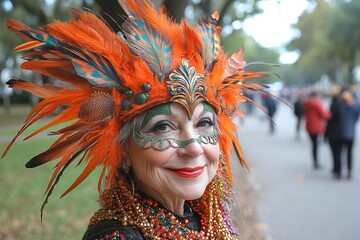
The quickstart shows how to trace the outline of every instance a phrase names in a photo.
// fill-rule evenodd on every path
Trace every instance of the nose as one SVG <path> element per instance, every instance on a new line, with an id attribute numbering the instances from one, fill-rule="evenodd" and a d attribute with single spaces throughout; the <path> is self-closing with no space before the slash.
<path id="1" fill-rule="evenodd" d="M 201 143 L 198 143 L 194 138 L 191 142 L 183 146 L 179 146 L 178 150 L 177 151 L 179 155 L 180 156 L 184 156 L 197 157 L 203 154 L 204 151 L 202 145 L 201 147 Z"/>

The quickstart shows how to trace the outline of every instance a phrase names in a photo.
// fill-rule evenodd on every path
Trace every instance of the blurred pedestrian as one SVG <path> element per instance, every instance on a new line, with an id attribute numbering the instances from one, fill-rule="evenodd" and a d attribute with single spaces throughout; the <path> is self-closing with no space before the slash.
<path id="1" fill-rule="evenodd" d="M 318 161 L 318 142 L 319 136 L 323 135 L 325 131 L 325 124 L 326 120 L 330 118 L 331 114 L 324 106 L 321 100 L 318 96 L 317 91 L 312 91 L 309 96 L 309 98 L 305 101 L 304 105 L 306 125 L 306 131 L 308 132 L 311 142 L 312 147 L 312 151 L 313 165 L 316 170 L 320 167 Z"/>
<path id="2" fill-rule="evenodd" d="M 266 108 L 269 119 L 269 123 L 270 131 L 271 134 L 275 132 L 275 126 L 273 120 L 272 120 L 276 112 L 277 108 L 277 102 L 273 96 L 272 97 L 269 93 L 265 93 L 262 95 L 263 101 L 263 103 Z"/>
<path id="3" fill-rule="evenodd" d="M 302 120 L 304 116 L 304 96 L 302 92 L 300 92 L 297 97 L 295 102 L 294 103 L 294 114 L 296 118 L 296 139 L 299 139 L 300 137 L 300 131 Z"/>
<path id="4" fill-rule="evenodd" d="M 348 180 L 352 178 L 352 170 L 353 160 L 352 149 L 355 137 L 356 129 L 356 123 L 359 117 L 360 111 L 360 106 L 359 102 L 356 102 L 354 97 L 349 90 L 342 91 L 342 93 L 338 102 L 338 108 L 337 108 L 339 120 L 338 123 L 338 131 L 340 143 L 339 148 L 337 155 L 335 159 L 334 177 L 338 179 L 341 177 L 342 153 L 343 150 L 346 150 L 347 162 L 347 170 L 348 168 L 347 176 Z"/>
<path id="5" fill-rule="evenodd" d="M 246 110 L 246 114 L 248 115 L 252 115 L 253 113 L 253 111 L 255 95 L 254 91 L 247 89 L 245 89 L 244 92 L 244 96 L 250 100 L 245 102 Z"/>
<path id="6" fill-rule="evenodd" d="M 328 120 L 325 133 L 325 139 L 329 144 L 331 150 L 332 158 L 332 173 L 335 175 L 337 167 L 336 165 L 339 163 L 340 159 L 341 140 L 340 139 L 340 128 L 339 130 L 340 120 L 339 104 L 340 98 L 340 89 L 336 89 L 338 90 L 333 91 L 331 95 L 331 102 L 330 106 L 331 118 Z"/>

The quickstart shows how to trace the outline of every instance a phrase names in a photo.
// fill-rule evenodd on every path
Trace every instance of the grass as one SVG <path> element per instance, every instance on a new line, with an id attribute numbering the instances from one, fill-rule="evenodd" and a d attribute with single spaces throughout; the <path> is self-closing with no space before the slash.
<path id="1" fill-rule="evenodd" d="M 19 239 L 23 240 L 32 239 L 50 239 L 54 240 L 61 239 L 80 239 L 85 231 L 90 217 L 98 208 L 97 198 L 98 200 L 97 184 L 99 171 L 93 173 L 79 186 L 72 192 L 60 199 L 61 194 L 67 189 L 81 172 L 83 168 L 70 166 L 57 185 L 49 200 L 49 202 L 45 207 L 42 223 L 40 217 L 40 210 L 42 203 L 45 199 L 44 194 L 45 189 L 54 169 L 56 162 L 46 164 L 33 169 L 28 169 L 24 166 L 26 162 L 34 156 L 45 150 L 56 138 L 42 134 L 37 137 L 23 142 L 19 139 L 13 146 L 4 159 L 0 159 L 0 239 L 15 240 Z M 0 107 L 0 154 L 4 151 L 8 143 L 20 128 L 30 108 L 21 106 L 10 115 L 4 115 Z M 39 123 L 27 132 L 28 134 L 39 126 Z"/>

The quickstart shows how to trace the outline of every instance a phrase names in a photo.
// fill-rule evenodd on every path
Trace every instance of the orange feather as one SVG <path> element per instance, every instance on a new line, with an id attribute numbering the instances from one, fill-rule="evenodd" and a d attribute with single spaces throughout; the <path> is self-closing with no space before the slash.
<path id="1" fill-rule="evenodd" d="M 37 85 L 30 82 L 26 82 L 21 80 L 10 80 L 6 83 L 10 86 L 9 87 L 30 92 L 32 94 L 41 98 L 47 98 L 51 96 L 59 93 L 59 91 L 63 88 L 55 86 L 51 84 L 46 84 L 42 86 Z"/>
<path id="2" fill-rule="evenodd" d="M 107 174 L 105 185 L 109 186 L 117 173 L 125 147 L 116 141 L 123 123 L 153 106 L 169 102 L 171 98 L 166 82 L 170 72 L 177 70 L 183 59 L 188 59 L 191 67 L 195 67 L 197 73 L 205 75 L 205 82 L 207 86 L 206 100 L 215 108 L 218 116 L 221 133 L 218 138 L 225 157 L 226 166 L 231 182 L 232 178 L 230 162 L 230 152 L 234 148 L 247 170 L 249 168 L 235 134 L 238 129 L 231 119 L 238 111 L 238 105 L 247 100 L 242 94 L 244 89 L 262 90 L 262 85 L 243 82 L 249 79 L 263 76 L 268 73 L 247 71 L 242 50 L 227 57 L 220 45 L 220 28 L 215 25 L 218 17 L 215 12 L 212 19 L 200 26 L 194 27 L 184 20 L 181 24 L 174 23 L 165 13 L 164 8 L 159 12 L 154 9 L 150 1 L 142 0 L 118 0 L 122 7 L 134 18 L 139 18 L 151 31 L 152 43 L 159 44 L 162 56 L 166 56 L 163 65 L 165 76 L 157 75 L 153 65 L 144 57 L 142 45 L 135 40 L 130 43 L 129 39 L 124 39 L 111 30 L 108 25 L 92 13 L 76 10 L 72 11 L 75 20 L 67 22 L 56 21 L 38 30 L 33 30 L 21 22 L 11 19 L 7 22 L 9 29 L 27 41 L 14 49 L 18 51 L 28 50 L 22 57 L 27 60 L 21 67 L 59 80 L 67 85 L 60 87 L 51 84 L 39 85 L 17 81 L 10 82 L 10 86 L 27 91 L 44 99 L 30 113 L 24 124 L 6 149 L 2 157 L 7 153 L 14 142 L 27 128 L 40 119 L 52 115 L 60 106 L 67 106 L 65 110 L 48 123 L 38 129 L 24 139 L 28 139 L 39 133 L 59 124 L 67 122 L 70 125 L 51 133 L 59 138 L 47 149 L 28 162 L 28 166 L 34 167 L 59 158 L 58 163 L 46 189 L 47 199 L 63 172 L 80 153 L 84 157 L 78 162 L 86 165 L 83 171 L 69 188 L 64 192 L 63 196 L 80 184 L 96 167 L 103 165 L 98 184 L 98 189 Z M 93 98 L 94 93 L 106 94 L 110 102 L 114 101 L 114 117 L 99 123 L 86 122 L 78 117 L 79 110 L 86 105 L 88 99 Z M 136 94 L 146 95 L 146 102 L 138 105 L 134 100 Z M 213 46 L 217 54 L 212 54 L 205 46 Z M 110 82 L 109 86 L 98 84 L 105 79 Z M 148 92 L 143 89 L 146 83 L 152 87 Z M 154 47 L 157 58 L 158 48 Z M 208 36 L 210 41 L 204 44 Z M 130 97 L 125 92 L 135 96 Z"/>
<path id="3" fill-rule="evenodd" d="M 33 41 L 27 42 L 18 46 L 13 49 L 16 52 L 28 50 L 44 45 L 45 45 L 45 43 L 40 41 L 34 40 L 36 41 Z"/>

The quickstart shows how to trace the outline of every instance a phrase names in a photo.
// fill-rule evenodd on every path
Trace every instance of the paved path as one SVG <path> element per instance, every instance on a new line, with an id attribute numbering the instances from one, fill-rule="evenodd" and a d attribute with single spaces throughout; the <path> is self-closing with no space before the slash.
<path id="1" fill-rule="evenodd" d="M 303 130 L 301 139 L 296 141 L 294 132 L 295 126 L 295 120 L 291 109 L 282 105 L 274 118 L 277 126 L 275 134 L 269 134 L 267 120 L 263 113 L 257 112 L 253 116 L 248 116 L 240 126 L 239 137 L 244 150 L 251 167 L 250 177 L 254 187 L 258 192 L 258 196 L 256 206 L 259 222 L 258 226 L 261 230 L 265 240 L 360 240 L 360 131 L 360 126 L 358 126 L 357 140 L 354 147 L 354 177 L 351 181 L 344 179 L 337 181 L 331 178 L 331 156 L 328 144 L 322 143 L 319 151 L 321 170 L 313 170 L 310 152 L 310 141 Z"/>

